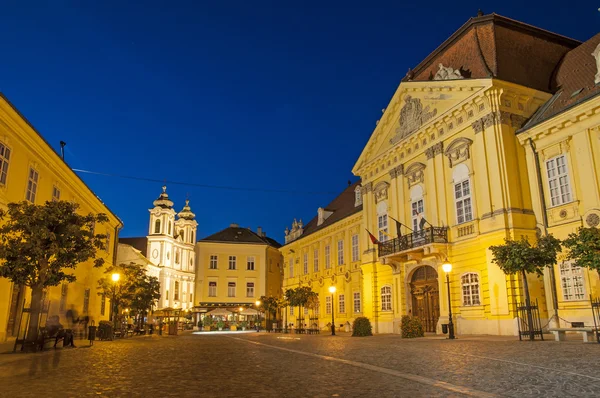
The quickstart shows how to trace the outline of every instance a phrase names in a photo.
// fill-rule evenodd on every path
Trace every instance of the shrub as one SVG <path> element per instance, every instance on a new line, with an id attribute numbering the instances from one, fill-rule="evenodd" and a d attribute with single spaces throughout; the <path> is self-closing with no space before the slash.
<path id="1" fill-rule="evenodd" d="M 222 329 L 225 325 L 225 323 L 221 320 L 220 319 L 217 323 L 217 328 Z"/>
<path id="2" fill-rule="evenodd" d="M 420 319 L 418 317 L 414 317 L 405 315 L 401 319 L 401 324 L 402 338 L 409 338 L 424 337 L 424 329 Z"/>
<path id="3" fill-rule="evenodd" d="M 353 331 L 352 336 L 364 337 L 365 336 L 372 336 L 372 327 L 370 322 L 368 318 L 364 317 L 359 317 L 354 320 L 353 325 Z"/>
<path id="4" fill-rule="evenodd" d="M 212 316 L 210 315 L 208 315 L 204 317 L 203 322 L 203 326 L 209 327 L 207 326 L 212 326 L 213 322 Z"/>

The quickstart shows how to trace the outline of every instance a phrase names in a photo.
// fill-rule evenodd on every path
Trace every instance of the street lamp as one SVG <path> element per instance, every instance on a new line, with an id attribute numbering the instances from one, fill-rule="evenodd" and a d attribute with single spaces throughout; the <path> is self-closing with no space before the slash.
<path id="1" fill-rule="evenodd" d="M 257 313 L 257 317 L 258 321 L 257 332 L 259 332 L 260 328 L 260 314 L 259 307 L 261 303 L 260 299 L 255 302 Z"/>
<path id="2" fill-rule="evenodd" d="M 450 286 L 449 274 L 452 269 L 452 264 L 447 261 L 442 265 L 443 270 L 446 275 L 447 291 L 448 296 L 449 316 L 448 328 L 449 330 L 449 339 L 455 339 L 453 322 L 452 315 L 451 301 Z"/>
<path id="3" fill-rule="evenodd" d="M 120 274 L 118 273 L 113 273 L 111 277 L 113 282 L 114 282 L 113 294 L 112 303 L 112 309 L 113 307 L 112 315 L 114 328 L 116 331 L 117 325 L 117 311 L 118 309 L 116 301 L 116 296 L 117 284 L 120 279 Z"/>
<path id="4" fill-rule="evenodd" d="M 335 335 L 335 327 L 334 308 L 334 295 L 336 291 L 336 287 L 335 286 L 331 286 L 329 287 L 329 291 L 331 294 L 331 305 L 332 321 L 331 328 L 332 336 Z"/>

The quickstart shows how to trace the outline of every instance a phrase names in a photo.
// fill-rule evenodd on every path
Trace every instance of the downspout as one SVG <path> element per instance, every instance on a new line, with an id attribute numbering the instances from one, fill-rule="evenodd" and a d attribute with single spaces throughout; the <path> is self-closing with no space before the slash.
<path id="1" fill-rule="evenodd" d="M 539 194 L 541 203 L 542 219 L 544 230 L 544 234 L 548 235 L 548 220 L 545 195 L 543 188 L 541 169 L 539 155 L 533 142 L 532 138 L 529 138 L 529 142 L 534 156 Z M 556 283 L 555 278 L 554 265 L 550 265 L 550 279 L 554 313 L 553 317 L 556 319 L 557 327 L 560 327 L 560 319 L 558 315 L 558 303 Z"/>

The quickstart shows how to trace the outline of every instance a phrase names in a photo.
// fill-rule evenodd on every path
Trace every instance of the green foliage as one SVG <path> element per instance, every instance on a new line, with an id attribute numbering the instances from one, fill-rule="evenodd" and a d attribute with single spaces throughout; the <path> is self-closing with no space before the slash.
<path id="1" fill-rule="evenodd" d="M 406 315 L 401 317 L 401 326 L 402 338 L 409 338 L 424 337 L 424 329 L 420 319 L 418 317 L 414 317 Z"/>
<path id="2" fill-rule="evenodd" d="M 578 229 L 576 233 L 571 233 L 563 243 L 565 247 L 569 250 L 567 257 L 568 260 L 574 260 L 574 265 L 578 267 L 585 267 L 597 271 L 600 275 L 600 229 L 596 228 L 582 228 L 584 227 Z"/>
<path id="3" fill-rule="evenodd" d="M 268 316 L 274 314 L 275 314 L 276 311 L 278 307 L 278 300 L 276 297 L 268 296 L 261 296 L 259 300 L 260 300 L 261 304 L 260 303 L 259 309 L 262 309 Z"/>
<path id="4" fill-rule="evenodd" d="M 217 328 L 222 329 L 225 325 L 225 323 L 221 320 L 220 319 L 217 323 Z"/>
<path id="5" fill-rule="evenodd" d="M 372 336 L 372 326 L 369 319 L 366 317 L 359 317 L 354 320 L 353 325 L 353 331 L 352 336 L 364 337 L 365 336 Z"/>
<path id="6" fill-rule="evenodd" d="M 204 317 L 203 321 L 203 325 L 206 327 L 212 326 L 213 322 L 213 319 L 211 315 L 208 315 Z"/>
<path id="7" fill-rule="evenodd" d="M 246 321 L 242 321 L 240 324 L 240 327 L 245 328 L 247 327 L 247 323 Z"/>
<path id="8" fill-rule="evenodd" d="M 506 239 L 504 245 L 492 246 L 490 247 L 493 257 L 492 262 L 496 263 L 505 274 L 509 275 L 521 272 L 542 275 L 545 267 L 552 265 L 556 263 L 557 256 L 561 249 L 561 241 L 551 235 L 547 235 L 539 238 L 535 246 L 531 245 L 525 237 L 518 241 Z"/>

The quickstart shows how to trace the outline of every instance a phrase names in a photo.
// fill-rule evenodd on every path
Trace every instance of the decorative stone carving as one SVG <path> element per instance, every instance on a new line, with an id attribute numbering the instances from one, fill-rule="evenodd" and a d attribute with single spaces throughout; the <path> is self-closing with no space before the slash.
<path id="1" fill-rule="evenodd" d="M 484 124 L 484 128 L 487 128 L 493 125 L 496 119 L 496 115 L 493 113 L 489 113 L 482 118 Z"/>
<path id="2" fill-rule="evenodd" d="M 427 159 L 430 159 L 443 152 L 443 144 L 444 143 L 440 142 L 436 144 L 435 144 L 429 148 L 426 149 L 425 152 Z"/>
<path id="3" fill-rule="evenodd" d="M 400 111 L 400 125 L 396 132 L 395 136 L 390 141 L 390 143 L 394 144 L 407 137 L 416 131 L 426 122 L 432 118 L 437 114 L 437 108 L 430 112 L 430 107 L 428 104 L 424 109 L 420 99 L 411 97 L 409 94 L 404 97 L 405 104 Z"/>
<path id="4" fill-rule="evenodd" d="M 388 189 L 390 184 L 386 182 L 379 182 L 374 188 L 373 190 L 375 198 L 375 203 L 377 203 L 388 198 Z"/>
<path id="5" fill-rule="evenodd" d="M 450 67 L 445 67 L 442 63 L 438 63 L 438 70 L 433 79 L 434 80 L 447 80 L 460 79 L 464 79 L 464 78 L 461 74 L 459 69 L 454 69 Z"/>
<path id="6" fill-rule="evenodd" d="M 363 194 L 367 193 L 372 191 L 372 186 L 373 186 L 372 182 L 368 182 L 370 183 L 366 183 L 363 187 Z"/>
<path id="7" fill-rule="evenodd" d="M 600 44 L 598 44 L 598 45 L 595 49 L 591 55 L 595 58 L 596 62 L 597 72 L 595 76 L 595 81 L 594 79 L 595 84 L 599 84 L 600 82 Z"/>
<path id="8" fill-rule="evenodd" d="M 585 217 L 585 221 L 588 227 L 598 227 L 600 224 L 600 211 L 599 211 L 595 209 L 591 209 Z"/>
<path id="9" fill-rule="evenodd" d="M 424 170 L 426 166 L 422 163 L 418 162 L 413 164 L 405 170 L 405 174 L 409 187 L 411 187 L 416 184 L 424 182 Z"/>
<path id="10" fill-rule="evenodd" d="M 524 117 L 519 115 L 504 111 L 500 111 L 500 113 L 499 117 L 500 123 L 510 125 L 514 128 L 521 128 L 525 123 L 527 119 Z"/>
<path id="11" fill-rule="evenodd" d="M 389 174 L 392 179 L 396 178 L 398 175 L 396 168 L 394 168 L 389 171 Z"/>
<path id="12" fill-rule="evenodd" d="M 472 123 L 472 127 L 475 133 L 476 134 L 477 134 L 483 131 L 484 127 L 484 125 L 483 118 L 476 120 Z"/>
<path id="13" fill-rule="evenodd" d="M 399 176 L 404 174 L 404 165 L 400 165 L 395 168 L 395 169 L 397 173 L 398 177 Z"/>
<path id="14" fill-rule="evenodd" d="M 449 145 L 444 154 L 449 158 L 449 164 L 451 168 L 457 164 L 461 163 L 470 158 L 470 147 L 472 143 L 472 140 L 465 138 L 457 138 Z"/>

